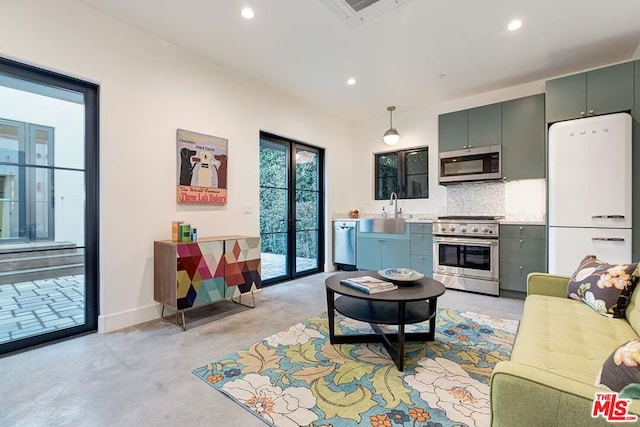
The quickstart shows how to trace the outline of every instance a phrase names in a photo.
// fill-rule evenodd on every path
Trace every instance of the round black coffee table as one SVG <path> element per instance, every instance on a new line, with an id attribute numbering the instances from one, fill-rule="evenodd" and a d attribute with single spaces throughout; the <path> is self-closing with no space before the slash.
<path id="1" fill-rule="evenodd" d="M 437 281 L 426 277 L 414 282 L 396 282 L 399 286 L 397 290 L 368 294 L 341 284 L 339 280 L 363 276 L 381 277 L 374 271 L 353 271 L 335 274 L 325 279 L 330 337 L 331 344 L 381 342 L 386 348 L 399 371 L 403 371 L 404 365 L 404 341 L 434 341 L 437 300 L 445 291 L 444 285 Z M 369 323 L 376 334 L 342 335 L 335 335 L 335 310 L 347 317 Z M 429 319 L 429 331 L 420 333 L 404 333 L 404 325 L 422 322 Z M 379 324 L 398 325 L 398 330 L 396 334 L 385 333 L 380 329 Z M 335 294 L 341 295 L 335 299 Z"/>

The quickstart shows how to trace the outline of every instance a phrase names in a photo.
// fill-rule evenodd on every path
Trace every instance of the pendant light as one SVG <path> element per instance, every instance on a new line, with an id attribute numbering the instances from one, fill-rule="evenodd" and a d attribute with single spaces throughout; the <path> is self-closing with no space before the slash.
<path id="1" fill-rule="evenodd" d="M 390 106 L 386 108 L 390 113 L 390 128 L 384 133 L 383 140 L 385 144 L 390 145 L 394 145 L 399 142 L 400 138 L 399 134 L 393 126 L 392 121 L 392 117 L 393 111 L 397 108 L 394 106 Z"/>

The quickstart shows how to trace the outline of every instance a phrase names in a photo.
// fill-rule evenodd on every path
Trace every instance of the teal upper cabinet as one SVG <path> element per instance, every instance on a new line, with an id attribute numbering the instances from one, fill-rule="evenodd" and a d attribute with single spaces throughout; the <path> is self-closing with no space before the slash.
<path id="1" fill-rule="evenodd" d="M 452 151 L 467 148 L 468 142 L 468 111 L 466 110 L 439 115 L 439 125 L 438 129 L 439 135 L 439 152 Z"/>
<path id="2" fill-rule="evenodd" d="M 634 103 L 633 89 L 634 85 L 634 65 L 632 61 L 591 71 L 547 81 L 546 86 L 546 121 L 550 123 L 558 121 L 629 110 L 633 109 Z"/>
<path id="3" fill-rule="evenodd" d="M 508 101 L 502 103 L 502 173 L 505 180 L 545 178 L 545 97 L 543 93 L 531 96 Z"/>
<path id="4" fill-rule="evenodd" d="M 468 110 L 468 145 L 466 148 L 490 146 L 495 145 L 500 145 L 502 140 L 502 133 L 501 129 L 502 119 L 502 103 L 496 103 Z"/>
<path id="5" fill-rule="evenodd" d="M 439 152 L 454 151 L 468 148 L 488 146 L 501 144 L 501 132 L 502 110 L 501 103 L 500 103 L 449 113 L 443 114 L 439 116 Z"/>
<path id="6" fill-rule="evenodd" d="M 582 117 L 586 115 L 586 73 L 582 73 L 574 75 L 546 81 L 546 122 L 553 122 Z"/>

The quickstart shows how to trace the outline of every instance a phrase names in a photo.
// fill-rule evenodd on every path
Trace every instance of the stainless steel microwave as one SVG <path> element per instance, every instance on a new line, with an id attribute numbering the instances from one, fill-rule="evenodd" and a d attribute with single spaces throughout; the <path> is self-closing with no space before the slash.
<path id="1" fill-rule="evenodd" d="M 497 180 L 502 179 L 501 164 L 501 145 L 478 147 L 446 152 L 441 152 L 439 155 L 440 170 L 439 183 L 443 185 L 470 181 L 478 181 Z"/>

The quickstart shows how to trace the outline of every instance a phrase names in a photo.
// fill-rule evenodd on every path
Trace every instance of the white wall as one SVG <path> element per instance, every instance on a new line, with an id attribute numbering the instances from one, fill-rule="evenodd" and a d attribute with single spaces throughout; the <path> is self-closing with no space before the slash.
<path id="1" fill-rule="evenodd" d="M 160 312 L 153 299 L 153 240 L 170 238 L 170 223 L 174 220 L 185 220 L 198 228 L 199 236 L 234 234 L 258 235 L 259 231 L 258 150 L 259 131 L 264 130 L 326 148 L 327 212 L 332 212 L 336 206 L 347 206 L 352 192 L 349 187 L 350 141 L 347 124 L 322 111 L 297 101 L 257 82 L 237 75 L 201 58 L 69 0 L 49 1 L 43 0 L 0 1 L 3 24 L 0 28 L 0 55 L 100 83 L 100 331 L 109 331 L 155 318 Z M 229 139 L 228 204 L 224 206 L 178 206 L 175 201 L 176 173 L 175 163 L 176 131 L 177 127 Z M 252 205 L 252 214 L 242 214 L 244 205 Z M 331 229 L 327 228 L 327 243 Z"/>

